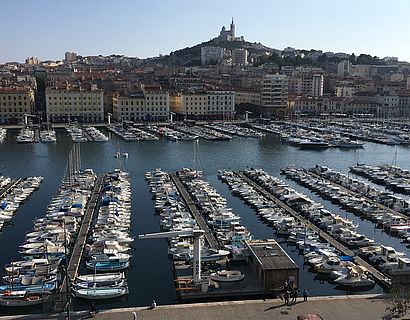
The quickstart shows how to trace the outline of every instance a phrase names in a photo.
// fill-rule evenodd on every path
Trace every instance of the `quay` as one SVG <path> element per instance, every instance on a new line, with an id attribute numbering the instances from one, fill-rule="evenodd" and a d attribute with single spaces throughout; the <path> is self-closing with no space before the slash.
<path id="1" fill-rule="evenodd" d="M 87 206 L 76 240 L 74 244 L 70 259 L 68 263 L 66 271 L 70 282 L 75 280 L 78 274 L 78 270 L 83 256 L 83 253 L 90 227 L 93 220 L 94 214 L 98 208 L 97 206 L 103 183 L 104 175 L 99 175 L 96 180 L 92 194 Z M 54 308 L 56 310 L 63 310 L 67 302 L 66 299 L 67 293 L 68 295 L 67 289 L 71 285 L 66 283 L 68 277 L 64 277 L 64 279 L 59 289 L 56 294 L 56 298 Z"/>
<path id="2" fill-rule="evenodd" d="M 16 185 L 22 181 L 22 178 L 18 178 L 13 180 L 8 184 L 0 190 L 0 198 L 6 195 L 8 191 L 9 191 Z"/>
<path id="3" fill-rule="evenodd" d="M 181 180 L 173 173 L 170 174 L 172 180 L 176 186 L 183 198 L 190 211 L 196 220 L 200 228 L 205 231 L 205 238 L 212 249 L 217 249 L 219 246 L 213 234 L 209 228 L 207 224 L 195 205 L 185 188 L 182 184 Z"/>
<path id="4" fill-rule="evenodd" d="M 358 319 L 362 320 L 393 319 L 386 309 L 387 304 L 381 295 L 347 295 L 343 296 L 309 297 L 307 302 L 302 302 L 303 299 L 299 298 L 296 304 L 288 306 L 284 305 L 283 300 L 277 299 L 251 300 L 232 301 L 189 304 L 163 305 L 159 304 L 155 309 L 151 310 L 147 307 L 134 307 L 118 309 L 99 310 L 94 319 L 99 320 L 114 320 L 118 319 L 131 320 L 135 319 L 134 312 L 139 320 L 160 320 L 164 319 L 175 320 L 183 319 L 188 320 L 206 319 L 225 320 L 245 320 L 252 319 L 269 320 L 273 319 L 290 320 L 296 320 L 298 315 L 307 314 L 319 314 L 323 320 L 347 320 Z M 57 314 L 21 315 L 0 317 L 3 320 L 25 320 L 43 319 L 64 320 L 65 314 Z M 70 319 L 75 320 L 89 318 L 89 311 L 78 311 L 70 313 Z M 405 317 L 394 317 L 398 319 L 410 319 Z"/>
<path id="5" fill-rule="evenodd" d="M 241 178 L 263 195 L 270 200 L 274 202 L 289 213 L 296 219 L 303 223 L 311 229 L 315 231 L 322 239 L 328 242 L 338 250 L 345 255 L 353 256 L 355 262 L 366 268 L 370 272 L 374 278 L 382 287 L 387 288 L 391 287 L 391 282 L 389 277 L 382 273 L 358 256 L 352 251 L 346 247 L 329 235 L 313 224 L 308 220 L 304 218 L 298 213 L 290 207 L 283 202 L 278 199 L 262 187 L 246 176 L 240 172 L 234 172 Z"/>

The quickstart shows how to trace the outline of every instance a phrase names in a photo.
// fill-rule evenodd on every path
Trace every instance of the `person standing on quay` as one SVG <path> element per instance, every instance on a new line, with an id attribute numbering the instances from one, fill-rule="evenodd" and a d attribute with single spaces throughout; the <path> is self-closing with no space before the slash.
<path id="1" fill-rule="evenodd" d="M 307 300 L 308 295 L 308 291 L 305 289 L 304 288 L 303 295 L 304 300 L 302 301 L 306 302 Z"/>
<path id="2" fill-rule="evenodd" d="M 288 305 L 289 301 L 289 292 L 287 291 L 285 291 L 284 296 L 284 301 L 285 305 Z"/>

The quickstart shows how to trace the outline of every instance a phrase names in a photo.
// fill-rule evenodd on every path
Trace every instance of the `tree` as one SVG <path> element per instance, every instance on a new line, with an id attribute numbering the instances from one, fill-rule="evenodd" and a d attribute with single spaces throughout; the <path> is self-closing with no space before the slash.
<path id="1" fill-rule="evenodd" d="M 356 56 L 353 52 L 349 58 L 349 60 L 352 64 L 356 63 Z"/>

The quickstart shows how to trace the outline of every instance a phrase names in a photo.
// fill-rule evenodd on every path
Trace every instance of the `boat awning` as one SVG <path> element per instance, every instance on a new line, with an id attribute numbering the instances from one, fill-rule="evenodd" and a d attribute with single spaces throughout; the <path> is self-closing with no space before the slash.
<path id="1" fill-rule="evenodd" d="M 352 256 L 340 256 L 340 260 L 343 261 L 353 261 L 354 260 Z"/>

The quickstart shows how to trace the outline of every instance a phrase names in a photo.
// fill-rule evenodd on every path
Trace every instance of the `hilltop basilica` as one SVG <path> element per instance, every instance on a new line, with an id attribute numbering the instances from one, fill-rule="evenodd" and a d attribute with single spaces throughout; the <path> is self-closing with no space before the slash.
<path id="1" fill-rule="evenodd" d="M 235 25 L 232 17 L 232 21 L 230 25 L 230 29 L 228 30 L 226 30 L 225 26 L 223 26 L 218 37 L 216 38 L 222 41 L 244 41 L 244 37 L 243 36 L 235 37 Z"/>

